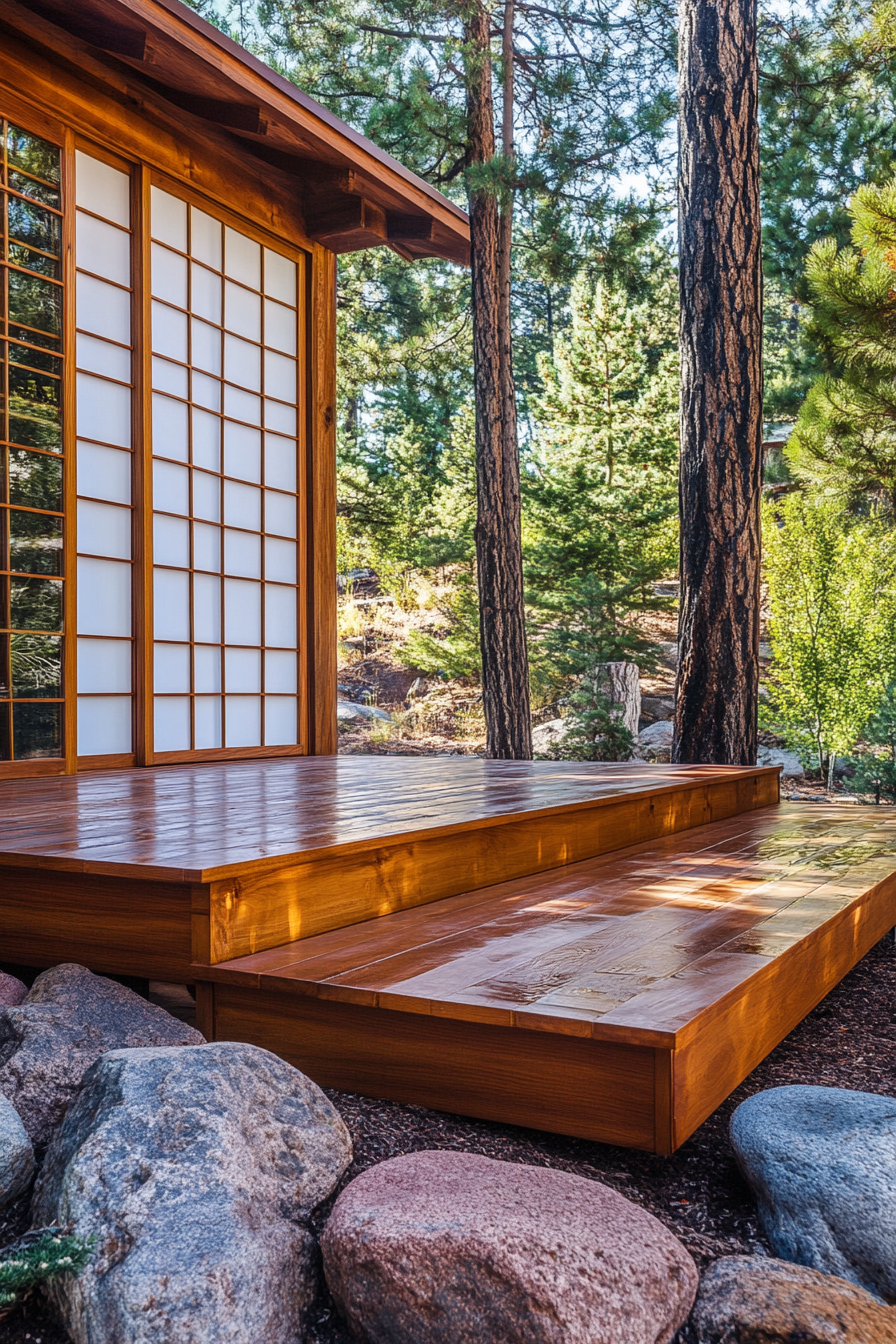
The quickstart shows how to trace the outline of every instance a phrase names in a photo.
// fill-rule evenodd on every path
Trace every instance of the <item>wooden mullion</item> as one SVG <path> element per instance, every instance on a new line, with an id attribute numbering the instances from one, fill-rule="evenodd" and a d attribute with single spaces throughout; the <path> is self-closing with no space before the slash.
<path id="1" fill-rule="evenodd" d="M 132 497 L 134 526 L 133 530 L 134 744 L 137 765 L 153 764 L 153 568 L 151 335 L 149 223 L 150 193 L 150 173 L 143 164 L 132 173 L 132 262 L 133 296 L 132 304 L 133 454 Z"/>
<path id="2" fill-rule="evenodd" d="M 77 769 L 77 467 L 76 422 L 75 233 L 75 145 L 72 131 L 66 130 L 62 150 L 62 271 L 64 283 L 63 310 L 63 510 L 63 566 L 64 580 L 63 603 L 63 684 L 65 696 L 63 715 L 63 747 L 66 773 L 75 773 Z"/>
<path id="3" fill-rule="evenodd" d="M 335 754 L 337 743 L 336 704 L 336 457 L 335 434 L 336 404 L 336 255 L 317 245 L 312 255 L 307 327 L 310 390 L 308 424 L 308 448 L 305 484 L 308 522 L 308 570 L 309 618 L 306 639 L 310 642 L 311 652 L 308 683 L 310 732 L 308 749 L 313 755 Z"/>

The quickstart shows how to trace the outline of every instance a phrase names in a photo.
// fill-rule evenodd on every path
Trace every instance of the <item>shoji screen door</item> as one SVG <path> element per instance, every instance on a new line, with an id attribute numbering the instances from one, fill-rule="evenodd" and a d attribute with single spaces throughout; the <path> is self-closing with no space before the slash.
<path id="1" fill-rule="evenodd" d="M 299 742 L 297 640 L 300 590 L 297 491 L 297 397 L 302 281 L 299 264 L 157 187 L 152 190 L 151 209 L 154 688 L 154 752 L 288 746 Z"/>

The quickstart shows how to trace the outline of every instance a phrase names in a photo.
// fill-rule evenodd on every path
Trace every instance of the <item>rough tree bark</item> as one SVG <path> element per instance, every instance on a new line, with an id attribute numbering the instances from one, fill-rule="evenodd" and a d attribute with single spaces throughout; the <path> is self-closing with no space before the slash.
<path id="1" fill-rule="evenodd" d="M 487 755 L 492 758 L 529 759 L 532 754 L 522 566 L 520 476 L 510 320 L 510 250 L 512 231 L 511 192 L 501 202 L 494 188 L 474 184 L 469 194 L 472 253 L 472 295 L 478 512 L 475 532 L 480 610 L 483 698 L 487 732 Z M 490 164 L 496 156 L 489 11 L 477 0 L 465 27 L 468 58 L 467 118 L 470 164 Z M 512 155 L 512 5 L 508 3 L 511 59 L 505 65 L 503 153 Z"/>
<path id="2" fill-rule="evenodd" d="M 679 622 L 679 668 L 673 761 L 754 765 L 757 737 L 762 395 L 759 163 L 757 101 L 756 0 L 682 0 L 680 13 L 679 226 L 681 310 L 681 602 Z"/>

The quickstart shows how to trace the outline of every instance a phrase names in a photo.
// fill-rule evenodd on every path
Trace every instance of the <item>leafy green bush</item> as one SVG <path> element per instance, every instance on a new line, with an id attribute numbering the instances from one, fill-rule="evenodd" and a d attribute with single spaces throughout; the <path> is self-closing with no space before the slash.
<path id="1" fill-rule="evenodd" d="M 78 1275 L 89 1263 L 92 1253 L 92 1239 L 86 1242 L 64 1229 L 50 1227 L 29 1231 L 13 1244 L 0 1250 L 0 1316 L 6 1313 L 35 1287 L 62 1274 Z"/>
<path id="2" fill-rule="evenodd" d="M 430 676 L 439 676 L 445 679 L 478 679 L 481 667 L 479 632 L 478 600 L 472 572 L 466 569 L 460 573 L 443 606 L 443 613 L 450 626 L 449 634 L 441 638 L 419 631 L 411 631 L 402 645 L 397 648 L 396 654 L 406 666 Z"/>
<path id="3" fill-rule="evenodd" d="M 864 731 L 863 737 L 869 747 L 887 748 L 884 752 L 866 751 L 849 759 L 853 774 L 847 778 L 847 787 L 856 794 L 879 801 L 882 796 L 896 802 L 896 684 L 891 682 L 877 712 Z"/>

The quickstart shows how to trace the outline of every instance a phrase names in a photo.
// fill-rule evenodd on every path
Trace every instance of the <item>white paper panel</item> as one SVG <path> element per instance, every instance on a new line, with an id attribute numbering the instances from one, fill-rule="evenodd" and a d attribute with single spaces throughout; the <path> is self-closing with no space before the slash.
<path id="1" fill-rule="evenodd" d="M 78 551 L 83 554 L 89 554 L 127 560 L 131 559 L 131 508 L 79 499 L 77 505 L 77 523 Z"/>
<path id="2" fill-rule="evenodd" d="M 76 416 L 78 437 L 92 439 L 126 448 L 131 445 L 131 393 L 129 387 L 106 381 L 85 373 L 78 373 L 76 378 L 77 398 Z"/>
<path id="3" fill-rule="evenodd" d="M 220 528 L 209 524 L 201 523 L 193 523 L 193 538 L 194 568 L 219 574 L 221 567 L 221 553 Z"/>
<path id="4" fill-rule="evenodd" d="M 220 698 L 208 696 L 197 696 L 194 700 L 194 716 L 195 748 L 207 750 L 222 747 L 222 706 Z"/>
<path id="5" fill-rule="evenodd" d="M 225 480 L 224 485 L 224 520 L 227 525 L 253 531 L 261 531 L 261 491 L 255 487 Z"/>
<path id="6" fill-rule="evenodd" d="M 297 689 L 297 656 L 295 652 L 266 649 L 264 660 L 265 689 L 267 693 L 294 694 Z"/>
<path id="7" fill-rule="evenodd" d="M 80 329 L 127 346 L 131 339 L 130 317 L 131 309 L 131 296 L 129 291 L 82 273 L 76 275 L 76 326 Z"/>
<path id="8" fill-rule="evenodd" d="M 130 185 L 128 176 L 107 164 L 80 151 L 76 151 L 76 204 L 124 227 L 129 226 L 130 204 Z"/>
<path id="9" fill-rule="evenodd" d="M 295 262 L 265 247 L 264 252 L 264 293 L 294 307 L 296 301 L 296 282 L 297 268 Z"/>
<path id="10" fill-rule="evenodd" d="M 192 286 L 191 291 L 191 310 L 193 314 L 217 325 L 221 325 L 221 280 L 219 275 L 196 263 L 191 263 Z"/>
<path id="11" fill-rule="evenodd" d="M 117 503 L 128 504 L 131 499 L 131 479 L 132 457 L 130 452 L 79 441 L 77 448 L 77 489 L 80 494 Z"/>
<path id="12" fill-rule="evenodd" d="M 132 713 L 130 696 L 78 697 L 78 756 L 95 756 L 130 752 L 132 748 Z"/>
<path id="13" fill-rule="evenodd" d="M 221 384 L 219 380 L 202 373 L 194 371 L 192 375 L 192 400 L 198 405 L 214 412 L 221 412 Z"/>
<path id="14" fill-rule="evenodd" d="M 261 347 L 228 333 L 224 339 L 224 376 L 227 381 L 257 393 L 261 391 Z"/>
<path id="15" fill-rule="evenodd" d="M 256 483 L 260 482 L 261 474 L 261 432 L 257 429 L 230 421 L 224 421 L 224 471 L 226 475 L 245 481 Z"/>
<path id="16" fill-rule="evenodd" d="M 295 355 L 297 350 L 297 318 L 294 310 L 267 298 L 264 302 L 264 344 L 290 355 Z"/>
<path id="17" fill-rule="evenodd" d="M 225 686 L 228 693 L 243 693 L 258 694 L 261 690 L 261 650 L 238 648 L 225 648 L 224 653 L 224 666 Z"/>
<path id="18" fill-rule="evenodd" d="M 191 207 L 191 256 L 220 271 L 222 260 L 222 226 L 219 221 L 195 207 Z"/>
<path id="19" fill-rule="evenodd" d="M 261 579 L 261 537 L 256 533 L 224 530 L 224 571 L 227 575 Z"/>
<path id="20" fill-rule="evenodd" d="M 216 376 L 220 376 L 222 359 L 222 335 L 220 329 L 194 317 L 191 321 L 192 337 L 192 363 L 194 367 Z"/>
<path id="21" fill-rule="evenodd" d="M 130 285 L 130 233 L 115 226 L 78 211 L 76 215 L 76 265 L 80 268 L 125 286 Z"/>
<path id="22" fill-rule="evenodd" d="M 186 315 L 156 301 L 152 303 L 152 347 L 154 352 L 185 364 L 188 360 L 187 319 Z"/>
<path id="23" fill-rule="evenodd" d="M 130 693 L 132 688 L 132 645 L 130 640 L 111 640 L 87 638 L 79 638 L 77 642 L 77 685 L 79 693 L 102 694 Z"/>
<path id="24" fill-rule="evenodd" d="M 175 697 L 155 696 L 154 701 L 154 748 L 157 752 L 189 750 L 191 746 L 190 719 L 190 700 L 186 697 Z"/>
<path id="25" fill-rule="evenodd" d="M 296 359 L 266 349 L 264 359 L 265 387 L 265 395 L 293 404 L 296 400 Z"/>
<path id="26" fill-rule="evenodd" d="M 264 398 L 264 423 L 266 429 L 275 431 L 281 434 L 294 436 L 296 432 L 296 414 L 294 406 Z"/>
<path id="27" fill-rule="evenodd" d="M 208 474 L 202 471 L 193 471 L 193 516 L 207 522 L 220 522 L 220 516 L 221 504 L 220 500 L 221 490 L 221 483 L 219 478 Z"/>
<path id="28" fill-rule="evenodd" d="M 194 663 L 194 688 L 197 693 L 220 693 L 222 686 L 222 656 L 221 651 L 218 647 L 197 645 L 193 649 Z"/>
<path id="29" fill-rule="evenodd" d="M 152 385 L 154 389 L 169 393 L 183 400 L 189 400 L 189 375 L 186 367 L 157 356 L 152 357 Z"/>
<path id="30" fill-rule="evenodd" d="M 119 561 L 79 557 L 77 568 L 77 634 L 131 637 L 131 564 Z"/>
<path id="31" fill-rule="evenodd" d="M 76 339 L 76 363 L 78 368 L 121 382 L 131 382 L 131 350 L 83 333 L 78 333 Z"/>
<path id="32" fill-rule="evenodd" d="M 264 494 L 265 502 L 265 532 L 276 534 L 290 538 L 296 538 L 296 498 L 292 496 L 269 490 L 265 490 Z"/>
<path id="33" fill-rule="evenodd" d="M 224 391 L 224 407 L 225 415 L 234 419 L 243 421 L 251 425 L 257 426 L 261 425 L 261 398 L 256 395 L 225 384 Z"/>
<path id="34" fill-rule="evenodd" d="M 193 409 L 192 414 L 193 440 L 192 449 L 192 465 L 212 471 L 219 471 L 221 454 L 220 444 L 221 436 L 221 422 L 218 417 L 200 409 Z"/>
<path id="35" fill-rule="evenodd" d="M 186 569 L 190 568 L 189 523 L 185 518 L 177 518 L 162 514 L 155 514 L 153 522 L 153 557 L 156 564 L 170 567 Z"/>
<path id="36" fill-rule="evenodd" d="M 265 698 L 264 715 L 264 746 L 295 745 L 298 740 L 297 715 L 297 700 L 293 697 L 273 697 L 269 696 Z"/>
<path id="37" fill-rule="evenodd" d="M 194 577 L 194 639 L 200 643 L 219 643 L 222 637 L 221 626 L 221 604 L 220 579 L 211 575 L 196 573 Z"/>
<path id="38" fill-rule="evenodd" d="M 153 452 L 156 456 L 169 458 L 185 462 L 189 460 L 189 409 L 187 404 L 157 393 L 152 394 L 152 442 Z"/>
<path id="39" fill-rule="evenodd" d="M 151 249 L 151 292 L 153 296 L 184 309 L 188 307 L 187 276 L 188 263 L 185 257 L 157 243 L 153 243 Z"/>
<path id="40" fill-rule="evenodd" d="M 294 440 L 284 438 L 267 432 L 264 437 L 265 441 L 264 458 L 265 482 L 267 486 L 289 491 L 295 491 L 297 475 L 297 446 Z"/>
<path id="41" fill-rule="evenodd" d="M 153 506 L 156 510 L 185 516 L 189 515 L 189 469 L 157 459 L 153 463 Z"/>
<path id="42" fill-rule="evenodd" d="M 224 579 L 225 637 L 228 644 L 261 647 L 261 584 L 239 579 Z"/>
<path id="43" fill-rule="evenodd" d="M 190 639 L 189 603 L 190 599 L 189 574 L 182 571 L 154 568 L 154 636 L 157 641 L 184 642 Z"/>
<path id="44" fill-rule="evenodd" d="M 249 747 L 261 745 L 261 697 L 237 696 L 225 696 L 225 719 L 226 723 L 225 742 L 226 747 Z"/>
<path id="45" fill-rule="evenodd" d="M 297 594 L 295 588 L 265 583 L 265 645 L 274 648 L 295 648 L 297 643 Z"/>
<path id="46" fill-rule="evenodd" d="M 183 252 L 187 251 L 187 208 L 185 203 L 156 187 L 151 187 L 151 229 L 152 237 Z"/>
<path id="47" fill-rule="evenodd" d="M 225 318 L 224 325 L 230 331 L 253 341 L 261 342 L 261 303 L 260 296 L 235 284 L 231 281 L 225 281 L 225 290 L 224 306 Z"/>
<path id="48" fill-rule="evenodd" d="M 265 538 L 265 579 L 283 583 L 295 583 L 297 579 L 297 552 L 295 542 L 269 537 Z"/>
<path id="49" fill-rule="evenodd" d="M 191 652 L 189 644 L 173 644 L 156 642 L 154 646 L 154 689 L 157 694 L 190 694 Z"/>
<path id="50" fill-rule="evenodd" d="M 225 231 L 225 261 L 224 270 L 226 275 L 256 290 L 261 286 L 261 249 L 258 243 L 226 226 Z"/>

